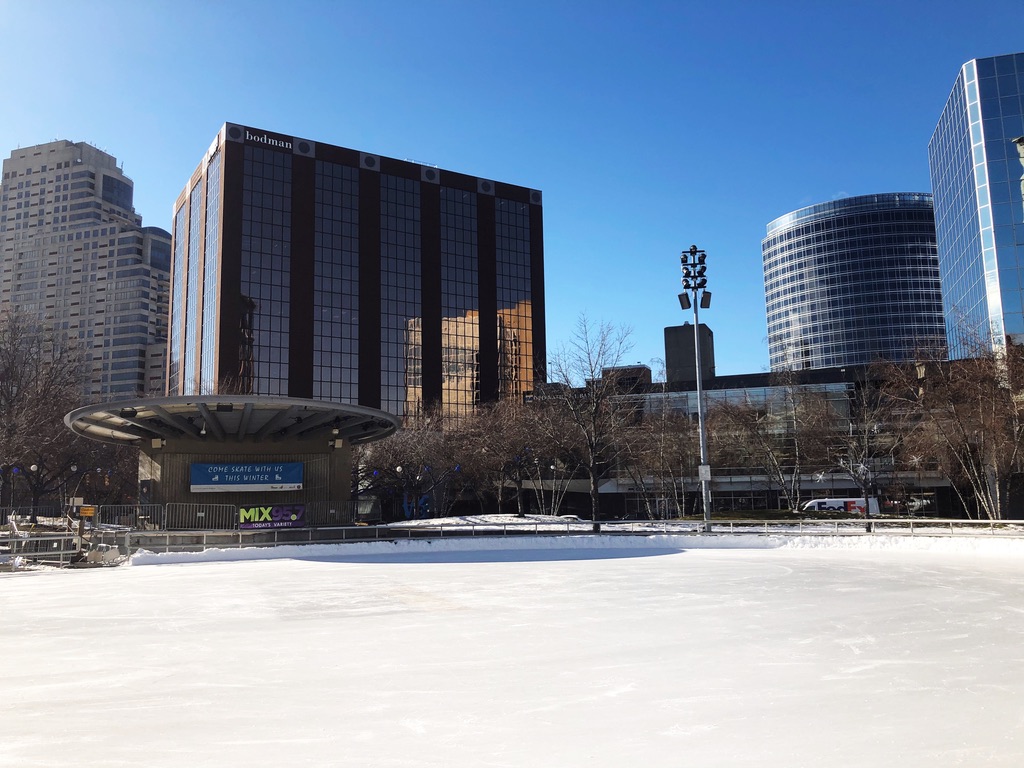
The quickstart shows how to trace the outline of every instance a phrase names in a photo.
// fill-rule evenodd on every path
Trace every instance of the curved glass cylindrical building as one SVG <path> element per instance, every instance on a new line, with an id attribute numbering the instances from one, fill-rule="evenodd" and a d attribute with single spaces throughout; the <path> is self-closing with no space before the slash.
<path id="1" fill-rule="evenodd" d="M 783 215 L 767 225 L 767 235 L 762 242 L 770 365 L 772 371 L 868 364 L 879 359 L 901 361 L 912 360 L 919 351 L 945 357 L 946 338 L 937 254 L 932 195 L 927 193 L 889 193 L 854 197 L 817 204 Z"/>

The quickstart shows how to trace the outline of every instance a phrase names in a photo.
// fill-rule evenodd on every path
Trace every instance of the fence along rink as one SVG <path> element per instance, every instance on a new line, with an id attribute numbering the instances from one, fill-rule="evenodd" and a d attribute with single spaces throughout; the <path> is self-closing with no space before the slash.
<path id="1" fill-rule="evenodd" d="M 324 534 L 326 529 L 353 525 L 358 522 L 378 522 L 380 518 L 379 499 L 366 498 L 343 502 L 313 502 L 303 505 L 302 525 L 276 528 L 243 528 L 241 507 L 224 504 L 187 504 L 103 505 L 97 508 L 88 529 L 81 527 L 87 518 L 77 520 L 68 515 L 68 510 L 55 506 L 0 508 L 0 564 L 10 564 L 12 568 L 22 559 L 33 562 L 67 565 L 80 558 L 84 549 L 116 547 L 118 551 L 127 554 L 130 546 L 129 535 L 178 531 L 198 533 L 197 537 L 186 537 L 173 548 L 191 549 L 220 545 L 255 545 L 308 542 L 323 538 L 332 540 L 333 536 Z M 282 505 L 291 509 L 297 505 Z M 172 548 L 169 541 L 164 548 Z"/>
<path id="2" fill-rule="evenodd" d="M 208 530 L 239 530 L 253 522 L 258 522 L 267 517 L 266 513 L 253 515 L 248 512 L 255 508 L 266 509 L 267 505 L 240 506 L 231 504 L 210 504 L 169 503 L 141 505 L 108 505 L 98 507 L 96 521 L 99 526 L 117 527 L 143 531 Z M 377 522 L 380 518 L 380 502 L 375 497 L 339 502 L 319 501 L 307 502 L 301 505 L 290 504 L 279 506 L 291 508 L 302 506 L 301 525 L 282 525 L 279 529 L 350 525 L 360 522 Z"/>
<path id="3" fill-rule="evenodd" d="M 591 523 L 573 518 L 543 522 L 535 521 L 469 524 L 465 523 L 425 522 L 414 527 L 346 524 L 267 529 L 212 528 L 168 529 L 134 529 L 124 526 L 105 524 L 88 532 L 86 538 L 91 554 L 94 547 L 111 549 L 124 556 L 139 548 L 155 551 L 199 551 L 212 547 L 259 547 L 298 544 L 455 537 L 544 535 L 593 535 Z M 750 534 L 793 536 L 867 536 L 880 535 L 935 536 L 976 536 L 1024 538 L 1024 523 L 1018 521 L 966 520 L 908 518 L 857 520 L 722 520 L 716 522 L 713 535 Z M 602 524 L 601 535 L 669 535 L 705 536 L 701 521 L 615 521 Z M 30 553 L 12 553 L 7 542 L 0 534 L 0 564 L 6 560 L 5 555 Z M 37 550 L 35 560 L 51 560 Z M 78 539 L 75 534 L 65 534 L 62 539 Z M 74 549 L 63 553 L 51 552 L 46 554 L 71 555 Z M 359 502 L 348 502 L 355 508 Z"/>
<path id="4" fill-rule="evenodd" d="M 711 534 L 705 532 L 701 521 L 628 521 L 603 524 L 600 534 L 594 534 L 590 521 L 556 520 L 549 523 L 536 521 L 466 524 L 427 523 L 414 526 L 357 526 L 286 528 L 264 530 L 127 531 L 106 530 L 99 533 L 122 551 L 147 550 L 157 552 L 201 551 L 210 548 L 272 547 L 308 543 L 338 544 L 350 542 L 383 541 L 461 537 L 574 536 L 633 536 L 674 535 L 692 537 L 741 535 L 788 536 L 872 536 L 945 537 L 952 536 L 979 537 L 1024 538 L 1024 526 L 1019 522 L 936 519 L 886 519 L 865 521 L 858 518 L 841 520 L 799 520 L 795 521 L 757 520 L 719 521 Z"/>

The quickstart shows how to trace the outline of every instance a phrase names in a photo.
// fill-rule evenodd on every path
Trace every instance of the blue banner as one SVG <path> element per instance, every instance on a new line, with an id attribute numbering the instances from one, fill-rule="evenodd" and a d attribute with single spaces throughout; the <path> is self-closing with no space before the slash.
<path id="1" fill-rule="evenodd" d="M 230 463 L 216 464 L 194 463 L 190 465 L 190 490 L 194 492 L 232 492 L 301 490 L 303 486 L 303 464 L 299 462 L 291 463 L 274 463 L 242 464 Z"/>

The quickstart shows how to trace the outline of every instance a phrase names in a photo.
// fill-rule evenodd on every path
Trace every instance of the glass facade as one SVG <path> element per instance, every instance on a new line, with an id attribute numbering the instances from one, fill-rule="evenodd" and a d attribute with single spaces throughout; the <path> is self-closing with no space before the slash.
<path id="1" fill-rule="evenodd" d="M 1024 344 L 1024 128 L 1024 53 L 968 61 L 962 68 L 929 143 L 929 162 L 935 202 L 937 241 L 951 357 L 967 357 L 975 348 L 992 349 L 1003 344 L 1006 337 Z"/>
<path id="2" fill-rule="evenodd" d="M 185 325 L 183 359 L 183 394 L 196 394 L 198 385 L 197 368 L 197 350 L 198 328 L 201 316 L 196 309 L 198 304 L 202 247 L 202 234 L 201 217 L 203 188 L 201 183 L 195 183 L 189 197 L 189 216 L 185 300 Z"/>
<path id="3" fill-rule="evenodd" d="M 944 356 L 946 346 L 931 194 L 893 193 L 862 196 L 813 205 L 782 216 L 769 224 L 762 245 L 763 252 L 770 365 L 772 371 L 864 365 L 878 359 L 901 361 L 912 359 L 919 351 Z"/>
<path id="4" fill-rule="evenodd" d="M 828 401 L 835 414 L 844 419 L 849 418 L 853 385 L 845 382 L 823 384 L 805 384 L 716 389 L 706 389 L 703 393 L 705 408 L 711 409 L 722 406 L 748 406 L 763 412 L 768 418 L 790 418 L 794 397 L 799 398 L 806 395 L 817 396 Z M 671 391 L 662 393 L 651 393 L 646 395 L 645 409 L 654 413 L 665 411 L 685 414 L 696 420 L 698 411 L 698 400 L 696 391 Z"/>
<path id="5" fill-rule="evenodd" d="M 441 237 L 442 383 L 446 413 L 467 414 L 480 401 L 478 358 L 480 344 L 478 246 L 478 202 L 476 193 L 448 188 L 441 188 Z"/>
<path id="6" fill-rule="evenodd" d="M 378 408 L 409 419 L 438 409 L 447 416 L 467 415 L 480 403 L 529 395 L 544 352 L 543 326 L 542 211 L 539 191 L 226 123 L 177 202 L 174 253 L 174 309 L 169 391 L 189 395 L 190 388 L 319 399 Z"/>
<path id="7" fill-rule="evenodd" d="M 401 417 L 415 414 L 422 399 L 422 346 L 420 339 L 422 316 L 421 228 L 419 184 L 412 180 L 385 175 L 381 179 L 381 212 L 380 219 L 381 253 L 380 281 L 381 291 L 380 321 L 381 335 L 381 383 L 380 408 Z"/>
<path id="8" fill-rule="evenodd" d="M 242 218 L 241 285 L 243 327 L 250 336 L 247 340 L 242 389 L 253 394 L 288 396 L 289 362 L 291 252 L 292 156 L 288 154 L 253 146 L 245 146 L 242 184 Z"/>
<path id="9" fill-rule="evenodd" d="M 532 291 L 530 261 L 530 214 L 528 205 L 498 198 L 495 202 L 496 212 L 497 264 L 499 371 L 499 396 L 518 399 L 533 389 Z"/>
<path id="10" fill-rule="evenodd" d="M 315 265 L 313 355 L 313 394 L 314 398 L 354 404 L 358 402 L 359 248 L 358 211 L 358 170 L 352 167 L 318 161 L 316 165 L 315 216 Z"/>
<path id="11" fill-rule="evenodd" d="M 200 364 L 200 393 L 215 392 L 216 382 L 216 364 L 215 357 L 218 316 L 217 307 L 218 303 L 217 288 L 219 277 L 220 174 L 221 154 L 217 153 L 210 161 L 207 174 L 206 187 L 205 244 L 203 278 L 202 342 Z"/>
<path id="12" fill-rule="evenodd" d="M 174 396 L 182 394 L 180 382 L 181 364 L 181 332 L 183 323 L 184 307 L 185 233 L 185 207 L 183 204 L 175 213 L 173 229 L 173 269 L 171 279 L 171 292 L 170 305 L 171 315 L 169 332 L 168 357 L 169 386 L 168 394 Z"/>

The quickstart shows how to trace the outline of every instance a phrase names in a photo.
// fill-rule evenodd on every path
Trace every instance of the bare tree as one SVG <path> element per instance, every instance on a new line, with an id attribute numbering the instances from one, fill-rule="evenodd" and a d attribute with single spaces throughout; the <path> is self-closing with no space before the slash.
<path id="1" fill-rule="evenodd" d="M 575 334 L 551 359 L 547 372 L 547 385 L 543 388 L 545 404 L 564 412 L 567 431 L 545 436 L 564 453 L 578 456 L 580 470 L 585 472 L 589 481 L 592 519 L 597 523 L 599 512 L 599 485 L 615 464 L 622 446 L 621 438 L 626 425 L 637 420 L 636 405 L 629 400 L 630 388 L 625 386 L 615 371 L 631 347 L 629 329 L 616 327 L 604 322 L 594 324 L 584 314 L 577 322 Z"/>
<path id="2" fill-rule="evenodd" d="M 555 425 L 565 416 L 560 410 L 546 407 L 545 403 L 523 403 L 512 399 L 480 407 L 471 417 L 461 419 L 452 439 L 457 442 L 466 488 L 477 496 L 483 512 L 490 503 L 500 512 L 508 504 L 514 504 L 516 515 L 524 516 L 531 503 L 534 508 L 554 515 L 565 495 L 572 472 L 576 466 L 573 456 L 562 452 L 546 436 L 566 430 Z"/>
<path id="3" fill-rule="evenodd" d="M 504 505 L 506 488 L 511 488 L 517 516 L 525 516 L 524 485 L 529 486 L 537 480 L 543 450 L 538 443 L 533 415 L 535 410 L 520 402 L 505 400 L 480 409 L 477 414 L 478 442 L 475 448 L 480 454 L 480 458 L 496 498 L 499 513 Z"/>
<path id="4" fill-rule="evenodd" d="M 5 312 L 0 319 L 0 452 L 6 461 L 17 460 L 31 444 L 38 442 L 38 431 L 43 422 L 52 421 L 51 414 L 65 405 L 73 406 L 80 403 L 82 395 L 83 371 L 82 356 L 78 350 L 60 337 L 45 331 L 39 323 L 20 311 L 13 309 Z"/>
<path id="5" fill-rule="evenodd" d="M 681 517 L 686 514 L 686 479 L 695 477 L 699 458 L 699 438 L 696 422 L 685 413 L 674 409 L 668 398 L 650 398 L 647 403 L 641 423 L 627 427 L 622 442 L 624 449 L 619 466 L 629 477 L 643 506 L 647 518 Z"/>
<path id="6" fill-rule="evenodd" d="M 549 402 L 539 401 L 512 409 L 518 422 L 515 432 L 519 435 L 518 446 L 525 448 L 512 457 L 512 471 L 520 475 L 522 483 L 532 489 L 535 507 L 549 515 L 557 515 L 580 466 L 579 454 L 573 440 L 556 440 L 553 436 L 570 434 L 574 428 L 570 417 L 563 409 L 551 407 Z"/>
<path id="7" fill-rule="evenodd" d="M 392 500 L 392 514 L 404 518 L 441 517 L 450 514 L 460 494 L 463 482 L 457 424 L 447 423 L 438 414 L 431 414 L 409 423 L 395 435 L 360 449 L 354 465 L 356 493 L 376 494 Z"/>
<path id="8" fill-rule="evenodd" d="M 831 470 L 852 481 L 868 504 L 892 484 L 899 466 L 905 438 L 905 422 L 903 409 L 888 383 L 891 366 L 884 364 L 871 367 L 862 380 L 856 382 L 850 401 L 850 410 L 847 418 L 838 417 L 832 449 Z"/>
<path id="9" fill-rule="evenodd" d="M 0 497 L 13 498 L 14 488 L 9 485 L 15 477 L 23 478 L 34 507 L 42 497 L 66 486 L 74 474 L 72 469 L 89 450 L 82 439 L 74 437 L 63 423 L 64 414 L 82 404 L 84 380 L 83 358 L 79 349 L 60 335 L 46 330 L 37 320 L 15 309 L 10 309 L 0 317 L 0 461 L 8 487 L 0 489 Z"/>
<path id="10" fill-rule="evenodd" d="M 951 482 L 968 509 L 975 503 L 980 513 L 993 520 L 1004 519 L 1015 503 L 1022 469 L 1022 447 L 1024 443 L 1024 399 L 1020 393 L 1024 382 L 1024 348 L 1007 340 L 1005 348 L 992 352 L 978 346 L 971 358 L 948 361 L 923 360 L 916 366 L 893 367 L 890 388 L 902 402 L 913 422 L 909 439 L 915 455 L 930 463 L 935 463 Z"/>
<path id="11" fill-rule="evenodd" d="M 784 502 L 791 510 L 798 507 L 802 494 L 802 478 L 808 470 L 822 469 L 828 466 L 827 446 L 832 442 L 842 416 L 823 393 L 799 382 L 797 372 L 780 373 L 765 399 L 756 401 L 749 396 L 739 403 L 721 403 L 713 407 L 710 415 L 711 431 L 718 454 L 727 453 L 735 465 L 756 469 L 781 491 Z"/>

